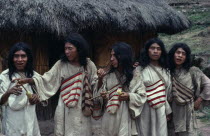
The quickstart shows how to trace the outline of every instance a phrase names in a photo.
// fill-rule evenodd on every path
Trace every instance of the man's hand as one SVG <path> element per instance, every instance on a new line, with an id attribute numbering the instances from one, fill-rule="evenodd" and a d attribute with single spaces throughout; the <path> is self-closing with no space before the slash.
<path id="1" fill-rule="evenodd" d="M 39 98 L 37 94 L 32 94 L 32 96 L 33 97 L 29 98 L 29 101 L 31 105 L 36 104 L 40 102 Z"/>
<path id="2" fill-rule="evenodd" d="M 9 89 L 6 93 L 8 93 L 8 95 L 13 94 L 18 96 L 19 95 L 22 93 L 22 89 L 21 89 L 19 84 L 16 84 L 16 85 Z"/>
<path id="3" fill-rule="evenodd" d="M 172 117 L 172 114 L 170 114 L 166 115 L 167 122 L 168 121 L 170 121 Z"/>
<path id="4" fill-rule="evenodd" d="M 106 72 L 103 68 L 99 68 L 101 69 L 98 69 L 97 73 L 99 78 L 103 78 L 106 74 Z"/>
<path id="5" fill-rule="evenodd" d="M 139 66 L 139 62 L 135 62 L 133 65 L 134 69 L 135 68 Z"/>
<path id="6" fill-rule="evenodd" d="M 25 84 L 29 83 L 30 84 L 34 84 L 34 82 L 32 78 L 20 78 L 22 79 L 18 78 L 16 79 L 14 79 L 13 82 L 16 81 L 19 83 L 17 84 Z"/>
<path id="7" fill-rule="evenodd" d="M 194 109 L 197 110 L 200 108 L 201 103 L 203 99 L 200 97 L 194 102 Z"/>
<path id="8" fill-rule="evenodd" d="M 125 92 L 122 92 L 119 96 L 119 100 L 122 101 L 128 101 L 129 99 L 129 94 Z"/>

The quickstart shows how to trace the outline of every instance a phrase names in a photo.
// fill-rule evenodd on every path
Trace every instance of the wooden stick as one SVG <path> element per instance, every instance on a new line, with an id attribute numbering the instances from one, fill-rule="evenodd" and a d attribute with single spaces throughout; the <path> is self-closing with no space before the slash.
<path id="1" fill-rule="evenodd" d="M 92 100 L 100 97 L 102 96 L 101 95 L 94 97 L 87 100 Z"/>
<path id="2" fill-rule="evenodd" d="M 96 98 L 103 97 L 100 95 L 97 96 L 89 99 L 87 100 L 92 100 Z M 109 94 L 110 92 L 111 91 L 107 91 L 106 94 Z"/>
<path id="3" fill-rule="evenodd" d="M 28 92 L 24 86 L 22 85 L 24 84 L 19 83 L 19 80 L 17 80 L 18 84 L 27 92 Z"/>

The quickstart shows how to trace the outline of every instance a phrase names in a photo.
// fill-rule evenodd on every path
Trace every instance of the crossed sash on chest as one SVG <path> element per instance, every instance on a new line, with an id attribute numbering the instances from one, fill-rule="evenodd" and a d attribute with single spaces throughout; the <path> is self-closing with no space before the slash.
<path id="1" fill-rule="evenodd" d="M 72 76 L 71 76 L 63 81 L 62 81 L 60 90 L 61 96 L 61 97 L 63 101 L 67 107 L 76 107 L 74 106 L 78 103 L 82 89 L 83 89 L 83 80 L 82 82 L 83 76 L 83 72 L 79 72 L 77 73 Z"/>
<path id="2" fill-rule="evenodd" d="M 91 99 L 93 96 L 90 84 L 88 80 L 88 75 L 86 72 L 88 71 L 83 72 L 81 71 L 71 76 L 63 81 L 62 80 L 60 91 L 61 94 L 60 94 L 63 101 L 66 106 L 70 108 L 75 107 L 79 101 L 80 97 L 81 93 L 82 95 L 82 111 L 85 116 L 89 116 L 92 114 L 93 108 L 93 102 Z"/>
<path id="3" fill-rule="evenodd" d="M 188 88 L 177 80 L 174 76 L 172 79 L 172 92 L 175 102 L 180 105 L 184 105 L 190 102 L 193 102 L 194 98 L 194 94 L 192 90 Z"/>
<path id="4" fill-rule="evenodd" d="M 152 84 L 147 84 L 145 85 L 146 87 L 147 101 L 152 108 L 158 108 L 165 104 L 166 99 L 165 90 L 165 85 L 163 81 L 162 80 L 161 78 L 160 80 L 159 80 Z"/>
<path id="5" fill-rule="evenodd" d="M 112 114 L 116 113 L 117 109 L 120 107 L 119 94 L 117 92 L 118 89 L 122 89 L 122 86 L 119 84 L 118 84 L 114 86 L 110 89 L 109 88 L 108 95 L 108 102 L 106 106 L 106 108 L 107 112 Z"/>
<path id="6" fill-rule="evenodd" d="M 118 89 L 119 89 L 125 92 L 128 92 L 128 87 L 126 85 L 122 85 L 125 84 L 126 80 L 126 78 L 123 74 L 122 76 L 118 71 L 115 71 L 114 73 L 116 77 L 116 78 L 118 81 L 118 83 L 109 89 L 108 94 L 108 102 L 106 106 L 106 109 L 108 113 L 115 114 L 119 108 L 120 106 L 121 101 L 119 99 Z"/>

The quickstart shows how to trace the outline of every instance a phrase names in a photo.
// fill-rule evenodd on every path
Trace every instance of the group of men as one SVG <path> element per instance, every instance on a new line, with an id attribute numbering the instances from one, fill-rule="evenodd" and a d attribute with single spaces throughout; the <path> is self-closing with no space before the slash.
<path id="1" fill-rule="evenodd" d="M 80 34 L 72 33 L 66 39 L 64 47 L 64 54 L 49 71 L 42 75 L 40 75 L 33 70 L 33 60 L 31 51 L 25 43 L 17 43 L 10 50 L 8 58 L 8 69 L 4 71 L 0 74 L 0 102 L 2 110 L 1 119 L 1 133 L 7 136 L 41 136 L 35 111 L 35 104 L 47 100 L 59 91 L 60 93 L 54 119 L 55 123 L 54 131 L 54 135 L 59 136 L 93 136 L 91 119 L 97 119 L 101 120 L 100 127 L 101 129 L 100 136 L 129 136 L 133 135 L 144 136 L 165 136 L 169 135 L 184 136 L 197 136 L 195 110 L 199 109 L 200 105 L 203 100 L 210 100 L 210 80 L 197 67 L 191 67 L 190 60 L 191 52 L 189 47 L 183 43 L 175 43 L 168 54 L 163 43 L 159 38 L 154 38 L 147 41 L 141 53 L 139 62 L 133 65 L 133 54 L 131 46 L 123 42 L 118 42 L 111 47 L 110 54 L 110 64 L 105 68 L 97 70 L 96 66 L 88 57 L 88 43 Z M 172 133 L 168 134 L 168 121 L 170 121 L 172 128 Z"/>

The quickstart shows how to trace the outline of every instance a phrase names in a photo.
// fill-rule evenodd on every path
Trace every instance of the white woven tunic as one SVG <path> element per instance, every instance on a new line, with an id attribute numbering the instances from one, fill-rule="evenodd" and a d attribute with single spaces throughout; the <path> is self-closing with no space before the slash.
<path id="1" fill-rule="evenodd" d="M 99 90 L 104 91 L 108 91 L 112 90 L 113 91 L 109 93 L 110 98 L 108 103 L 106 103 L 104 113 L 102 117 L 102 135 L 107 136 L 126 136 L 137 135 L 136 125 L 135 122 L 134 118 L 138 117 L 141 113 L 144 104 L 146 100 L 146 96 L 145 89 L 140 73 L 139 68 L 136 68 L 133 73 L 134 73 L 133 79 L 131 80 L 130 85 L 128 90 L 122 90 L 123 92 L 127 92 L 129 95 L 130 100 L 128 101 L 119 101 L 119 98 L 116 87 L 121 88 L 120 84 L 114 72 L 110 73 L 104 77 L 103 84 L 102 88 Z M 114 106 L 111 108 L 109 107 Z M 111 88 L 116 88 L 114 89 Z"/>
<path id="2" fill-rule="evenodd" d="M 150 105 L 148 101 L 147 99 L 147 101 L 144 105 L 142 112 L 140 116 L 136 121 L 138 126 L 138 135 L 141 136 L 167 136 L 167 124 L 166 115 L 170 114 L 171 113 L 171 109 L 167 101 L 167 95 L 170 91 L 171 87 L 171 82 L 169 73 L 166 72 L 166 70 L 160 67 L 155 67 L 154 65 L 154 67 L 160 74 L 164 79 L 166 83 L 165 88 L 165 93 L 164 91 L 165 96 L 166 96 L 164 105 L 160 106 L 162 107 L 155 108 Z M 148 66 L 142 70 L 143 79 L 144 85 L 148 87 L 149 86 L 153 85 L 162 79 L 156 74 L 156 72 L 149 66 Z M 162 96 L 160 100 L 159 102 L 163 101 L 162 100 Z"/>
<path id="3" fill-rule="evenodd" d="M 75 84 L 77 88 L 78 87 L 81 88 L 81 92 L 79 88 L 78 93 L 79 91 L 80 95 L 77 99 L 78 99 L 78 101 L 74 107 L 67 107 L 65 103 L 64 105 L 64 100 L 61 95 L 63 93 L 60 93 L 57 107 L 55 113 L 55 135 L 58 136 L 90 136 L 92 135 L 91 128 L 91 117 L 87 117 L 83 115 L 82 110 L 82 96 L 83 86 L 80 82 L 79 84 Z M 39 94 L 41 98 L 41 100 L 46 100 L 48 99 L 56 93 L 59 89 L 61 85 L 61 82 L 82 70 L 84 71 L 83 67 L 71 65 L 69 62 L 61 62 L 60 60 L 56 62 L 56 63 L 51 69 L 51 70 L 47 72 L 42 76 L 37 76 L 33 78 Z M 93 62 L 89 59 L 88 60 L 87 67 L 88 75 L 93 91 L 96 89 L 97 85 L 97 70 Z M 83 78 L 84 78 L 84 73 L 82 77 Z M 82 79 L 81 79 L 82 82 L 84 80 Z"/>
<path id="4" fill-rule="evenodd" d="M 11 94 L 8 99 L 8 100 L 2 107 L 2 129 L 3 133 L 7 136 L 40 136 L 40 132 L 39 128 L 35 109 L 35 105 L 31 105 L 29 102 L 24 89 L 22 89 L 22 94 L 18 96 Z M 14 86 L 16 83 L 11 83 L 10 79 L 9 78 L 8 69 L 4 71 L 3 71 L 0 76 L 0 100 L 2 96 L 9 88 L 10 88 Z M 33 93 L 33 92 L 30 85 L 29 84 L 25 84 L 24 86 L 29 92 Z M 12 75 L 12 79 L 21 78 L 20 74 L 15 73 Z M 35 72 L 34 73 L 34 77 L 35 76 L 39 75 Z"/>

